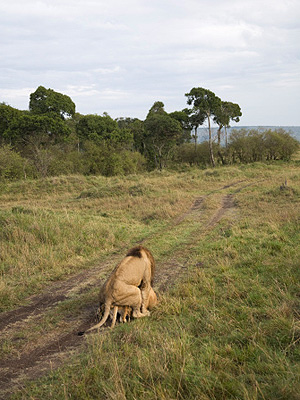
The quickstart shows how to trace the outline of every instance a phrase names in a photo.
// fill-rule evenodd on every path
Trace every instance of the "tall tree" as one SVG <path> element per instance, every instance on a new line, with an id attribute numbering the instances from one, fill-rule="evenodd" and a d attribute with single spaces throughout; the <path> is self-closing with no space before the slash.
<path id="1" fill-rule="evenodd" d="M 188 98 L 187 102 L 189 105 L 193 105 L 193 110 L 194 114 L 200 112 L 204 114 L 208 122 L 209 136 L 209 142 L 210 158 L 212 166 L 215 167 L 215 162 L 213 152 L 212 140 L 211 121 L 211 117 L 213 117 L 217 111 L 221 104 L 221 99 L 215 95 L 212 91 L 204 88 L 193 88 L 190 92 L 186 94 L 187 98 Z"/>
<path id="2" fill-rule="evenodd" d="M 195 152 L 197 151 L 198 135 L 197 131 L 199 126 L 201 126 L 204 122 L 206 118 L 206 115 L 200 110 L 186 109 L 189 116 L 189 123 L 192 131 L 193 130 L 194 130 L 194 134 L 192 136 L 193 140 L 194 138 L 195 148 Z"/>
<path id="3" fill-rule="evenodd" d="M 151 108 L 144 123 L 146 131 L 146 139 L 148 148 L 153 155 L 156 167 L 162 169 L 164 166 L 172 149 L 176 144 L 176 142 L 182 134 L 182 128 L 180 123 L 165 112 L 163 102 L 156 102 Z"/>
<path id="4" fill-rule="evenodd" d="M 225 128 L 225 144 L 227 148 L 227 130 L 230 126 L 230 122 L 231 120 L 237 122 L 239 122 L 240 118 L 242 115 L 241 109 L 239 105 L 238 104 L 226 101 L 222 101 L 219 108 L 216 110 L 214 118 L 213 117 L 214 122 L 218 124 L 218 143 L 220 146 L 221 136 L 221 132 L 222 128 Z"/>
<path id="5" fill-rule="evenodd" d="M 30 96 L 29 109 L 32 113 L 41 115 L 42 114 L 55 117 L 59 117 L 63 119 L 71 117 L 75 114 L 75 105 L 69 96 L 61 94 L 51 89 L 47 89 L 43 86 L 39 86 L 34 93 L 31 93 Z"/>

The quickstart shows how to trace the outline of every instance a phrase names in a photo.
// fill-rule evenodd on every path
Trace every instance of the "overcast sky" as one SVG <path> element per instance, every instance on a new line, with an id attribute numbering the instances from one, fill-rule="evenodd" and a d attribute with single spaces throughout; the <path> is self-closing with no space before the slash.
<path id="1" fill-rule="evenodd" d="M 87 0 L 0 0 L 0 101 L 20 109 L 28 109 L 29 95 L 40 85 L 70 96 L 76 105 L 76 111 L 87 114 L 108 112 L 112 117 L 137 117 L 144 120 L 149 109 L 155 101 L 163 101 L 167 112 L 184 109 L 187 105 L 185 95 L 192 87 L 203 87 L 211 90 L 223 100 L 239 103 L 243 113 L 240 125 L 300 125 L 300 0 Z"/>

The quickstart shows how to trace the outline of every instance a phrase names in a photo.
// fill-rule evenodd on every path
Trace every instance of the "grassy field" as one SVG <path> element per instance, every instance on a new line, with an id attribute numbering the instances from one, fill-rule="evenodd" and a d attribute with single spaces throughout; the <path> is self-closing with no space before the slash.
<path id="1" fill-rule="evenodd" d="M 123 256 L 126 249 L 143 239 L 156 258 L 159 272 L 171 261 L 184 266 L 184 273 L 167 290 L 159 292 L 160 302 L 149 318 L 115 326 L 115 330 L 87 336 L 81 349 L 66 358 L 64 365 L 38 380 L 31 382 L 14 395 L 14 399 L 243 399 L 299 399 L 300 387 L 300 286 L 300 163 L 238 166 L 207 170 L 191 170 L 180 173 L 171 172 L 153 173 L 122 178 L 84 177 L 79 176 L 51 178 L 45 180 L 2 184 L 0 188 L 0 218 L 1 262 L 0 302 L 2 311 L 13 309 L 27 301 L 28 295 L 41 293 L 53 281 L 64 280 L 80 271 L 89 271 L 96 263 L 112 254 Z M 12 336 L 6 338 L 0 350 L 4 358 L 23 352 L 29 341 L 48 330 L 53 331 L 66 316 L 75 315 L 84 303 L 96 302 L 97 288 L 93 287 L 90 291 L 60 304 L 59 311 L 49 309 L 42 324 L 31 321 L 23 328 L 21 345 Z M 214 217 L 220 212 L 225 195 L 233 197 L 233 207 L 212 224 Z M 200 195 L 202 199 L 200 211 L 180 219 Z"/>

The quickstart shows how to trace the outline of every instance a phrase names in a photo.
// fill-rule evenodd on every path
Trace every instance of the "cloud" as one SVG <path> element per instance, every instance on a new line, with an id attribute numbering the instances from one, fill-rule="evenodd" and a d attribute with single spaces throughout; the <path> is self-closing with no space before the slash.
<path id="1" fill-rule="evenodd" d="M 300 6 L 298 0 L 287 0 L 281 3 L 270 0 L 167 0 L 163 1 L 129 0 L 61 0 L 27 1 L 15 0 L 0 3 L 0 54 L 2 54 L 0 68 L 0 101 L 6 101 L 17 107 L 27 108 L 30 93 L 40 85 L 71 95 L 81 113 L 90 113 L 108 111 L 116 117 L 126 113 L 143 118 L 155 100 L 163 100 L 168 110 L 180 109 L 186 106 L 184 94 L 195 86 L 207 87 L 226 99 L 235 102 L 242 101 L 244 119 L 248 115 L 255 116 L 250 110 L 264 108 L 265 124 L 274 124 L 285 112 L 293 124 L 297 123 L 297 114 L 293 108 L 299 99 L 296 88 L 300 89 L 299 70 L 299 21 Z M 278 106 L 274 106 L 273 99 L 276 89 L 276 98 L 285 98 L 285 105 L 278 101 Z M 256 90 L 256 105 L 249 94 Z M 285 94 L 289 89 L 291 94 L 290 101 Z M 266 108 L 267 101 L 272 102 L 272 107 Z M 25 100 L 26 90 L 29 96 Z"/>
<path id="2" fill-rule="evenodd" d="M 29 94 L 35 91 L 36 88 L 31 88 L 25 87 L 27 88 L 13 89 L 8 88 L 6 89 L 0 89 L 0 102 L 4 102 L 7 104 L 13 104 L 16 100 L 17 98 L 17 103 L 19 104 L 18 108 L 23 109 L 28 109 L 29 101 Z"/>

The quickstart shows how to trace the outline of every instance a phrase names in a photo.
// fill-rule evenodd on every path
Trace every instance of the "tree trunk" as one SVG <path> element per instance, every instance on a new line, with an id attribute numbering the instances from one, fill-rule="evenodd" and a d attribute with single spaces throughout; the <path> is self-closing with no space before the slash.
<path id="1" fill-rule="evenodd" d="M 156 168 L 159 168 L 159 170 L 162 170 L 164 165 L 163 160 L 163 155 L 162 153 L 164 145 L 158 146 L 159 145 L 154 145 L 153 148 L 157 150 L 154 155 L 155 155 L 155 160 Z"/>
<path id="2" fill-rule="evenodd" d="M 227 164 L 226 163 L 221 151 L 219 149 L 218 154 L 221 160 L 222 164 L 223 165 Z"/>
<path id="3" fill-rule="evenodd" d="M 215 162 L 213 152 L 212 140 L 211 125 L 210 121 L 210 117 L 208 114 L 208 119 L 209 135 L 209 144 L 210 158 L 212 166 L 215 167 Z"/>
<path id="4" fill-rule="evenodd" d="M 161 172 L 163 168 L 162 159 L 162 150 L 163 149 L 159 148 L 159 154 L 158 152 L 159 156 L 159 168 Z"/>
<path id="5" fill-rule="evenodd" d="M 217 135 L 218 141 L 218 146 L 220 146 L 221 142 L 221 127 L 222 129 L 221 125 L 218 129 Z"/>

